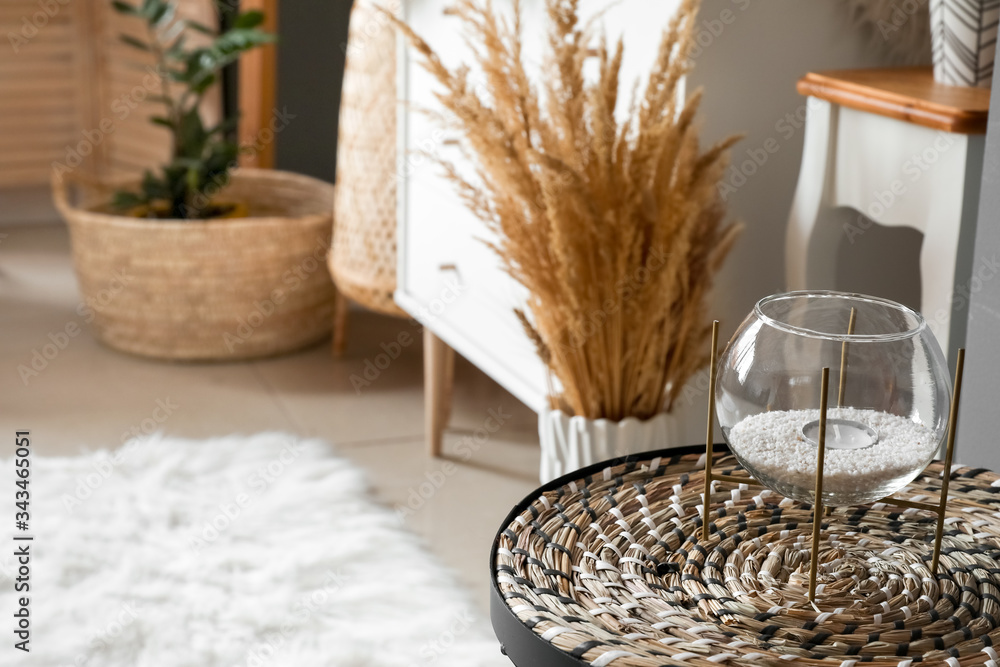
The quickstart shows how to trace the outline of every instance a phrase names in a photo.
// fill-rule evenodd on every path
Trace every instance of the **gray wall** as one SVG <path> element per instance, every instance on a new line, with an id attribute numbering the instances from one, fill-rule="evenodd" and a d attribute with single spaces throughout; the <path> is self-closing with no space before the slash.
<path id="1" fill-rule="evenodd" d="M 278 107 L 295 116 L 282 131 L 276 142 L 276 166 L 281 169 L 307 174 L 331 182 L 335 180 L 337 125 L 351 0 L 289 0 L 279 3 L 278 90 Z"/>
<path id="2" fill-rule="evenodd" d="M 959 462 L 979 467 L 1000 470 L 1000 412 L 997 405 L 1000 392 L 1000 279 L 1000 226 L 997 221 L 1000 214 L 1000 112 L 1000 79 L 994 76 L 991 103 L 992 112 L 989 120 L 971 278 L 968 282 L 969 314 L 966 345 L 968 352 L 963 389 L 956 455 Z"/>
<path id="3" fill-rule="evenodd" d="M 721 321 L 720 349 L 761 297 L 786 290 L 784 261 L 785 231 L 800 168 L 804 134 L 805 99 L 796 92 L 796 81 L 809 71 L 885 66 L 899 63 L 889 47 L 873 30 L 855 25 L 845 2 L 789 0 L 703 0 L 695 68 L 689 80 L 691 88 L 703 86 L 703 141 L 707 143 L 739 131 L 747 136 L 732 150 L 733 164 L 742 164 L 766 144 L 779 146 L 745 181 L 731 181 L 739 187 L 727 200 L 730 215 L 745 222 L 746 228 L 718 276 L 709 313 Z M 883 295 L 919 308 L 919 255 L 921 234 L 907 230 L 887 229 L 867 233 L 857 245 L 832 249 L 840 258 L 837 284 L 823 287 Z M 675 410 L 683 424 L 683 440 L 690 443 L 704 442 L 704 399 L 686 393 Z M 693 385 L 707 388 L 707 368 Z M 893 269 L 887 269 L 886 252 L 893 253 Z"/>
<path id="4" fill-rule="evenodd" d="M 785 230 L 801 163 L 805 99 L 796 92 L 796 81 L 808 71 L 885 66 L 900 64 L 889 45 L 873 28 L 856 26 L 845 2 L 787 0 L 704 0 L 701 12 L 703 47 L 696 55 L 696 66 L 690 78 L 692 87 L 704 86 L 703 114 L 705 143 L 737 131 L 747 135 L 732 151 L 734 166 L 745 162 L 768 141 L 777 142 L 778 149 L 744 181 L 733 181 L 739 189 L 728 197 L 729 213 L 747 225 L 720 275 L 714 294 L 713 315 L 721 320 L 723 340 L 727 340 L 757 300 L 769 294 L 785 291 L 784 248 Z M 919 253 L 922 236 L 910 230 L 880 228 L 851 245 L 843 238 L 840 248 L 830 250 L 839 256 L 837 283 L 823 288 L 849 290 L 889 297 L 919 309 Z M 884 258 L 892 256 L 891 269 Z"/>

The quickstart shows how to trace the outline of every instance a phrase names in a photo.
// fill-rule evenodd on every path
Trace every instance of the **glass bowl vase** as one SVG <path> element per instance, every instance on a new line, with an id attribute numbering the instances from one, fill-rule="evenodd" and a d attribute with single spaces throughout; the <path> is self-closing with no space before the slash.
<path id="1" fill-rule="evenodd" d="M 784 496 L 805 502 L 814 502 L 822 368 L 830 368 L 823 492 L 823 504 L 837 506 L 869 503 L 896 492 L 918 476 L 938 452 L 947 429 L 951 385 L 943 352 L 920 314 L 887 299 L 836 292 L 793 292 L 770 296 L 758 302 L 729 343 L 719 362 L 715 397 L 717 415 L 725 439 L 740 464 L 761 483 Z"/>

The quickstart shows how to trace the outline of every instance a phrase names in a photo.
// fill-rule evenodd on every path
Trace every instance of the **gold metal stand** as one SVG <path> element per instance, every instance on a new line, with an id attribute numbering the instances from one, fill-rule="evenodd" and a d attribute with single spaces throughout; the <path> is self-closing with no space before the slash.
<path id="1" fill-rule="evenodd" d="M 898 499 L 889 496 L 875 502 L 908 508 L 932 511 L 937 517 L 931 573 L 935 575 L 939 563 L 953 459 L 964 366 L 965 348 L 958 350 L 953 393 L 950 409 L 940 500 L 935 504 Z M 712 348 L 710 362 L 709 392 L 702 516 L 702 540 L 708 540 L 711 503 L 714 482 L 764 486 L 755 479 L 715 474 L 713 470 L 714 444 L 715 394 L 717 369 L 719 320 L 715 320 L 712 329 Z M 822 497 L 825 456 L 825 442 L 828 401 L 829 367 L 824 367 L 821 376 L 820 414 L 817 453 L 817 470 L 814 494 L 812 545 L 809 581 L 809 601 L 814 602 L 815 596 L 822 517 L 824 513 Z M 847 345 L 845 340 L 842 345 L 838 406 L 842 406 L 846 387 Z M 849 336 L 854 331 L 855 312 L 852 308 L 848 332 Z"/>
<path id="2" fill-rule="evenodd" d="M 809 581 L 809 599 L 812 603 L 815 598 L 816 581 L 818 566 L 818 557 L 823 511 L 823 489 L 825 457 L 825 448 L 829 375 L 829 367 L 823 367 L 821 375 L 821 389 L 819 427 L 817 450 L 817 473 L 815 479 L 813 517 L 812 544 Z"/>
<path id="3" fill-rule="evenodd" d="M 950 407 L 948 432 L 947 437 L 940 499 L 938 504 L 909 501 L 887 497 L 877 501 L 902 507 L 928 510 L 936 513 L 938 518 L 937 522 L 931 570 L 931 574 L 936 574 L 939 561 L 948 496 L 958 418 L 958 413 L 964 367 L 965 349 L 961 347 L 957 354 L 953 396 Z"/>
<path id="4" fill-rule="evenodd" d="M 846 377 L 848 346 L 848 340 L 842 342 L 840 371 L 839 378 L 838 401 L 838 407 L 843 407 L 846 388 Z M 853 335 L 855 329 L 856 315 L 856 309 L 852 307 L 850 312 L 850 316 L 847 334 L 848 336 Z"/>

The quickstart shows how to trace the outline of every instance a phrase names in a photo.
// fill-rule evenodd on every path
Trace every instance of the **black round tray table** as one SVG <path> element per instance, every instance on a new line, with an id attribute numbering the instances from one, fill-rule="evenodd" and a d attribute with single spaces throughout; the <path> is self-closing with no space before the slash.
<path id="1" fill-rule="evenodd" d="M 852 667 L 868 663 L 896 667 L 999 667 L 1000 640 L 1000 476 L 984 469 L 953 469 L 939 571 L 930 572 L 936 518 L 929 512 L 880 504 L 833 508 L 823 521 L 816 608 L 807 600 L 812 526 L 812 507 L 757 487 L 718 483 L 712 495 L 710 539 L 700 539 L 705 447 L 649 452 L 596 464 L 547 483 L 517 505 L 503 522 L 491 550 L 491 619 L 504 651 L 517 667 L 610 667 L 796 665 L 819 667 Z M 935 462 L 896 498 L 933 499 L 940 491 L 942 465 Z M 717 473 L 745 476 L 725 447 L 716 445 L 714 464 Z"/>

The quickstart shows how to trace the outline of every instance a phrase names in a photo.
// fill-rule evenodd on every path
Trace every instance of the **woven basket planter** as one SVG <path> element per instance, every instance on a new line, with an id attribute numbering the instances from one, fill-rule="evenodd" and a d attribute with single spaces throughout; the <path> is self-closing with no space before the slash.
<path id="1" fill-rule="evenodd" d="M 99 339 L 115 349 L 143 356 L 177 360 L 235 360 L 281 354 L 315 343 L 329 334 L 335 291 L 324 260 L 331 239 L 333 186 L 301 175 L 273 171 L 245 169 L 234 172 L 230 183 L 217 199 L 246 203 L 251 217 L 198 221 L 148 220 L 112 215 L 95 202 L 107 202 L 108 192 L 79 187 L 79 204 L 71 204 L 65 184 L 55 184 L 55 201 L 70 230 L 74 263 L 88 317 Z"/>

